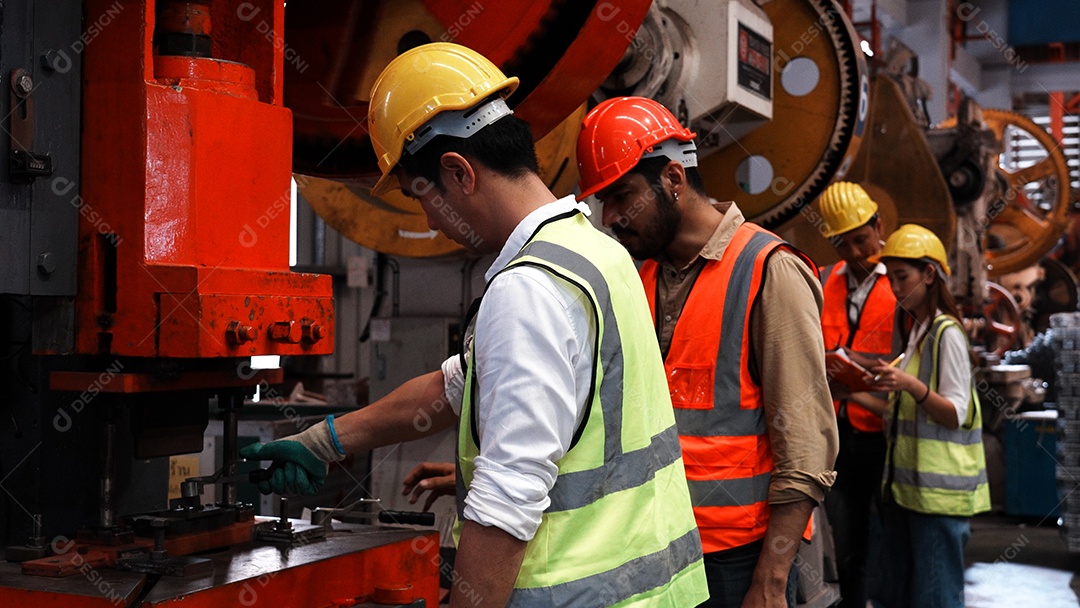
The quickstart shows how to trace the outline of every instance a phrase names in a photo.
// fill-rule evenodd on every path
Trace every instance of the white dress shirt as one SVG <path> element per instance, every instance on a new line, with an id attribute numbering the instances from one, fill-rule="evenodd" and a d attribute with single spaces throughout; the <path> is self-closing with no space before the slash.
<path id="1" fill-rule="evenodd" d="M 488 286 L 476 316 L 474 347 L 480 385 L 476 403 L 480 449 L 465 505 L 464 518 L 486 526 L 495 526 L 521 540 L 531 540 L 540 524 L 543 511 L 550 505 L 548 494 L 557 477 L 557 462 L 565 455 L 581 418 L 593 374 L 593 349 L 596 333 L 590 306 L 581 290 L 536 267 L 515 267 L 493 278 L 514 258 L 543 221 L 576 208 L 589 215 L 589 209 L 569 196 L 536 209 L 517 226 L 485 275 Z M 460 414 L 464 379 L 458 356 L 444 361 L 445 393 L 454 411 Z"/>
<path id="2" fill-rule="evenodd" d="M 966 338 L 958 326 L 952 326 L 942 332 L 939 359 L 938 386 L 936 392 L 950 402 L 956 411 L 958 422 L 962 426 L 966 423 L 972 387 L 971 382 L 971 366 Z M 914 322 L 909 334 L 905 358 L 910 361 L 921 337 L 927 330 L 933 319 L 929 319 L 926 326 Z M 939 310 L 935 313 L 934 318 L 944 313 Z M 916 400 L 923 395 L 915 395 Z"/>
<path id="3" fill-rule="evenodd" d="M 848 294 L 847 311 L 849 323 L 853 326 L 857 325 L 863 308 L 879 276 L 888 274 L 884 263 L 878 262 L 873 268 L 870 273 L 861 283 L 857 283 L 854 274 L 849 272 L 850 265 L 845 263 L 836 271 L 838 275 L 846 276 L 846 281 Z"/>

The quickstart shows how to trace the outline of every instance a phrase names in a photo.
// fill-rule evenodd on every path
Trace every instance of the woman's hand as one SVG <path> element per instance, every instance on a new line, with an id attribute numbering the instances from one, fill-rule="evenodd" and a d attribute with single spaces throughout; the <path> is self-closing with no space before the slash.
<path id="1" fill-rule="evenodd" d="M 423 510 L 428 511 L 435 500 L 441 496 L 456 494 L 456 470 L 454 464 L 448 463 L 425 462 L 418 465 L 409 473 L 403 481 L 403 490 L 402 495 L 412 494 L 409 500 L 409 504 L 415 504 L 421 495 L 426 491 L 431 491 L 426 499 Z"/>
<path id="2" fill-rule="evenodd" d="M 926 386 L 916 377 L 897 367 L 890 366 L 888 362 L 878 359 L 878 364 L 873 366 L 871 370 L 875 375 L 875 385 L 883 391 L 907 391 L 913 394 L 916 398 L 920 397 Z"/>

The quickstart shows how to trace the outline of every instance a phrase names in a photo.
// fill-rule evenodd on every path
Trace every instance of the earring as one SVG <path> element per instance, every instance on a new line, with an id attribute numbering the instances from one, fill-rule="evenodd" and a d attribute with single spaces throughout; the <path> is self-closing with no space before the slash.
<path id="1" fill-rule="evenodd" d="M 673 193 L 674 197 L 674 202 L 677 203 L 678 203 L 679 197 L 679 193 L 678 191 L 674 191 Z"/>

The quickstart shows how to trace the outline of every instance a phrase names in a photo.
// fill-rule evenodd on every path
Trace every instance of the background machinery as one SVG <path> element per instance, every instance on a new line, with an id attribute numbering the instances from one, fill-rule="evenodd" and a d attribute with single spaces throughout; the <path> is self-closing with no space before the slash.
<path id="1" fill-rule="evenodd" d="M 334 525 L 258 517 L 243 497 L 249 465 L 236 461 L 245 399 L 282 381 L 281 369 L 252 370 L 252 355 L 325 356 L 357 337 L 341 332 L 332 277 L 290 270 L 290 179 L 324 225 L 378 254 L 458 264 L 462 248 L 430 229 L 418 204 L 397 194 L 374 198 L 369 189 L 378 173 L 365 128 L 368 91 L 382 68 L 404 50 L 431 41 L 453 41 L 475 48 L 522 82 L 509 104 L 535 131 L 542 176 L 556 195 L 570 194 L 577 181 L 574 149 L 580 121 L 589 105 L 616 95 L 643 95 L 662 101 L 699 135 L 700 167 L 711 197 L 736 201 L 750 219 L 779 232 L 824 265 L 836 259 L 811 203 L 833 179 L 857 180 L 879 204 L 887 232 L 906 222 L 923 223 L 949 244 L 955 291 L 980 323 L 988 370 L 1012 343 L 1020 316 L 1006 291 L 988 286 L 987 280 L 1038 262 L 1066 230 L 1070 195 L 1066 162 L 1041 128 L 1020 116 L 963 103 L 957 119 L 932 127 L 912 52 L 898 45 L 872 74 L 853 24 L 834 0 L 627 0 L 616 2 L 433 0 L 226 1 L 222 0 L 17 0 L 0 6 L 0 65 L 8 173 L 0 178 L 0 294 L 3 397 L 0 401 L 0 513 L 8 562 L 0 565 L 0 605 L 340 605 L 436 602 L 439 546 L 432 531 Z M 371 362 L 404 371 L 439 360 L 454 348 L 455 322 L 439 319 L 405 325 L 404 335 L 434 335 L 419 352 L 388 341 Z M 391 498 L 410 462 L 447 457 L 445 436 L 405 454 L 390 449 L 373 457 L 395 461 L 355 484 L 386 498 L 386 509 L 406 506 Z M 168 501 L 169 456 L 202 451 L 208 423 L 222 428 L 216 467 L 188 480 L 182 498 Z M 827 564 L 820 549 L 802 556 L 821 577 L 804 589 L 804 600 L 828 603 Z M 1050 270 L 1057 306 L 1076 308 L 1076 287 L 1067 270 Z M 339 507 L 360 497 L 341 490 L 318 497 L 323 507 Z M 1009 151 L 1019 145 L 1042 151 L 1018 164 Z M 198 489 L 216 484 L 214 503 L 202 504 Z M 363 338 L 389 329 L 369 319 Z M 393 376 L 371 384 L 374 399 Z M 471 277 L 462 277 L 462 303 Z"/>

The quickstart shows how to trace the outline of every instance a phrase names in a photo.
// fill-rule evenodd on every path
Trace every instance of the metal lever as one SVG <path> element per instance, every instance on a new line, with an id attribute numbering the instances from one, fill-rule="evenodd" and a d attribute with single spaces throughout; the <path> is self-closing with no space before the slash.
<path id="1" fill-rule="evenodd" d="M 319 507 L 312 511 L 311 524 L 328 526 L 332 518 L 336 517 L 344 521 L 352 519 L 362 519 L 377 518 L 380 523 L 433 526 L 435 522 L 434 512 L 423 512 L 388 510 L 381 510 L 377 512 L 353 512 L 354 508 L 363 503 L 380 503 L 380 499 L 361 499 L 343 508 L 330 509 Z"/>
<path id="2" fill-rule="evenodd" d="M 192 498 L 202 495 L 205 484 L 224 483 L 232 483 L 246 481 L 253 483 L 257 483 L 268 480 L 272 473 L 272 469 L 258 469 L 246 474 L 240 474 L 228 476 L 224 476 L 225 466 L 212 475 L 186 478 L 180 485 L 181 496 L 185 498 Z M 244 460 L 239 460 L 238 463 L 247 462 Z"/>

